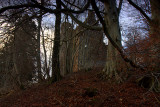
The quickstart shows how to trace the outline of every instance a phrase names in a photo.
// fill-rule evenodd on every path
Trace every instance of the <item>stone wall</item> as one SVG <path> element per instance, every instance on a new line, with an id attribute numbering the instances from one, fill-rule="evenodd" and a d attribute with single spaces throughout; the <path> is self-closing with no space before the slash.
<path id="1" fill-rule="evenodd" d="M 78 68 L 79 70 L 84 69 L 89 69 L 95 67 L 103 67 L 105 65 L 106 57 L 106 53 L 107 47 L 103 42 L 103 31 L 98 31 L 88 30 L 84 32 L 80 35 L 84 35 L 79 37 L 80 41 L 79 40 L 80 44 L 79 47 L 78 64 Z M 92 25 L 96 23 L 95 14 L 93 12 L 89 12 L 88 15 L 88 17 L 85 22 L 87 24 Z M 76 30 L 82 29 L 83 28 L 80 28 Z"/>
<path id="2" fill-rule="evenodd" d="M 72 59 L 72 55 L 73 43 L 72 35 L 73 37 L 73 32 L 74 32 L 72 24 L 71 24 L 67 22 L 66 22 L 62 24 L 61 27 L 61 40 L 60 55 L 60 65 L 61 75 L 64 75 L 72 71 L 71 67 L 72 61 L 71 63 Z"/>
<path id="3" fill-rule="evenodd" d="M 103 32 L 101 31 L 86 30 L 80 26 L 77 26 L 75 30 L 74 30 L 72 25 L 69 23 L 63 23 L 61 27 L 61 37 L 62 45 L 60 51 L 60 60 L 61 72 L 63 72 L 64 76 L 68 71 L 73 72 L 75 72 L 84 69 L 89 69 L 95 67 L 104 67 L 106 60 L 107 47 L 103 42 Z M 88 15 L 88 17 L 85 22 L 87 24 L 93 25 L 94 24 L 96 20 L 93 12 L 89 12 Z M 66 38 L 70 38 L 69 40 Z M 63 41 L 67 40 L 66 42 Z"/>

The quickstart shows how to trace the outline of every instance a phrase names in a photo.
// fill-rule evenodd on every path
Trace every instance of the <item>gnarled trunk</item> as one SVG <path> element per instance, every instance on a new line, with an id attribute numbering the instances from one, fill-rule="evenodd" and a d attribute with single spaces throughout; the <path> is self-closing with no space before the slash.
<path id="1" fill-rule="evenodd" d="M 109 0 L 104 2 L 105 6 L 105 11 L 106 13 L 104 17 L 105 17 L 105 21 L 107 28 L 109 32 L 109 34 L 115 42 L 119 47 L 122 47 L 121 41 L 121 37 L 119 23 L 119 16 L 116 5 L 116 0 Z M 121 68 L 120 64 L 123 63 L 120 55 L 119 54 L 119 53 L 115 47 L 109 42 L 108 44 L 107 55 L 107 60 L 106 65 L 103 71 L 104 75 L 108 77 L 104 77 L 108 79 L 114 77 L 115 77 L 116 80 L 121 81 L 121 79 L 119 75 L 119 73 L 121 69 Z"/>

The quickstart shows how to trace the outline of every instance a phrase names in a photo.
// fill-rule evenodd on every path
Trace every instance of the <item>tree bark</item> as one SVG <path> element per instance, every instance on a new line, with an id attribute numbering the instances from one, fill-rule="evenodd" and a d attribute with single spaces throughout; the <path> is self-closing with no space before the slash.
<path id="1" fill-rule="evenodd" d="M 47 53 L 45 45 L 45 36 L 44 38 L 45 34 L 44 36 L 44 31 L 42 31 L 42 42 L 44 54 L 44 71 L 46 76 L 47 74 L 47 78 L 50 78 L 48 65 L 47 60 Z M 42 28 L 41 27 L 41 29 L 42 29 Z M 44 78 L 45 78 L 45 77 L 44 76 Z"/>
<path id="2" fill-rule="evenodd" d="M 53 82 L 57 81 L 61 79 L 60 70 L 59 56 L 60 48 L 60 31 L 61 17 L 61 12 L 59 12 L 55 14 L 56 18 L 55 23 L 55 32 L 54 43 L 52 57 L 52 82 Z M 58 6 L 55 8 L 60 10 L 61 8 L 61 2 L 60 0 L 56 0 L 56 5 Z"/>
<path id="3" fill-rule="evenodd" d="M 106 25 L 108 30 L 109 35 L 111 36 L 113 41 L 120 47 L 122 47 L 121 41 L 121 37 L 119 23 L 119 17 L 116 5 L 116 0 L 109 0 L 104 2 L 105 8 L 105 13 L 106 11 L 105 17 L 104 15 Z M 125 62 L 122 62 L 121 56 L 119 54 L 118 50 L 112 45 L 110 41 L 109 40 L 107 51 L 107 60 L 106 65 L 103 71 L 105 76 L 107 76 L 107 78 L 110 78 L 115 77 L 116 80 L 121 81 L 121 79 L 119 75 L 120 69 L 121 71 L 120 64 Z"/>
<path id="4" fill-rule="evenodd" d="M 41 31 L 41 26 L 42 16 L 41 16 L 37 19 L 38 21 L 38 28 L 37 41 L 37 62 L 38 76 L 38 81 L 40 82 L 42 80 L 41 67 L 41 62 L 40 49 L 40 39 L 41 33 L 40 35 Z"/>
<path id="5" fill-rule="evenodd" d="M 160 6 L 160 1 L 158 0 L 150 0 L 151 6 L 152 17 L 151 28 L 151 34 L 154 35 L 154 38 L 160 39 L 160 35 L 159 37 L 160 31 L 159 32 L 160 29 L 160 9 L 159 4 Z"/>
<path id="6" fill-rule="evenodd" d="M 38 28 L 37 41 L 37 62 L 38 76 L 38 80 L 39 82 L 42 81 L 42 76 L 41 67 L 42 69 L 41 64 L 41 57 L 40 53 L 41 53 L 40 49 L 41 45 L 40 43 L 41 41 L 40 36 L 41 38 L 41 29 L 42 25 L 41 27 L 42 21 L 42 10 L 40 10 L 40 14 L 38 18 L 37 17 L 38 24 Z M 41 5 L 44 5 L 44 0 L 41 0 Z"/>
<path id="7" fill-rule="evenodd" d="M 150 23 L 150 39 L 153 44 L 151 52 L 152 51 L 153 53 L 152 57 L 153 59 L 152 65 L 153 69 L 153 70 L 158 71 L 159 71 L 160 67 L 159 68 L 160 64 L 160 59 L 159 61 L 160 55 L 160 9 L 159 4 L 160 6 L 160 1 L 158 0 L 150 0 L 151 8 L 152 18 L 151 16 L 152 21 Z"/>

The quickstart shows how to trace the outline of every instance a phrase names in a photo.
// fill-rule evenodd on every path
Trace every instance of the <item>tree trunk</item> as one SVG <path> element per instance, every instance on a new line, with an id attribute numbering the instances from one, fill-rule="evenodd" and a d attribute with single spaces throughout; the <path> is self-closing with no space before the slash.
<path id="1" fill-rule="evenodd" d="M 57 81 L 61 79 L 60 70 L 59 56 L 60 46 L 60 31 L 61 17 L 61 12 L 59 12 L 55 14 L 56 18 L 55 23 L 55 32 L 54 43 L 52 57 L 52 82 L 53 82 Z M 61 2 L 60 0 L 56 0 L 56 5 L 57 5 L 56 9 L 60 10 L 61 8 Z"/>
<path id="2" fill-rule="evenodd" d="M 42 12 L 40 9 L 40 14 L 37 20 L 38 22 L 38 28 L 37 41 L 37 62 L 38 76 L 38 80 L 39 82 L 42 81 L 42 77 L 41 68 L 41 61 L 40 48 L 41 47 L 40 44 L 41 39 L 40 41 L 41 34 L 41 30 L 42 16 Z M 41 5 L 45 4 L 44 3 L 44 0 L 41 0 Z"/>
<path id="3" fill-rule="evenodd" d="M 150 24 L 151 29 L 150 30 L 150 39 L 153 44 L 152 49 L 151 51 L 153 52 L 152 57 L 152 61 L 153 59 L 152 64 L 153 70 L 158 71 L 160 70 L 160 63 L 159 65 L 160 61 L 159 59 L 160 57 L 160 9 L 159 4 L 160 6 L 160 1 L 158 0 L 150 0 L 151 5 L 152 19 L 151 23 Z"/>
<path id="4" fill-rule="evenodd" d="M 109 0 L 104 2 L 105 6 L 105 13 L 106 11 L 105 17 L 105 21 L 107 28 L 109 32 L 109 34 L 115 42 L 120 47 L 122 47 L 121 41 L 121 37 L 119 23 L 119 17 L 116 5 L 116 0 Z M 108 44 L 107 53 L 107 60 L 106 65 L 103 71 L 104 73 L 105 78 L 109 79 L 110 78 L 115 77 L 115 78 L 119 83 L 121 80 L 121 79 L 119 75 L 120 70 L 122 70 L 120 64 L 125 62 L 122 62 L 121 57 L 119 54 L 119 53 L 113 45 L 109 42 Z"/>
<path id="5" fill-rule="evenodd" d="M 45 34 L 44 36 L 44 31 L 42 31 L 42 44 L 43 42 L 42 46 L 43 44 L 44 57 L 44 71 L 47 76 L 47 78 L 50 78 L 48 66 L 47 59 L 47 53 L 45 45 L 45 36 L 44 38 Z M 42 29 L 42 28 L 41 27 L 41 29 Z M 44 78 L 45 78 L 45 77 L 44 76 Z"/>
<path id="6" fill-rule="evenodd" d="M 158 39 L 160 39 L 160 35 L 159 37 L 160 33 L 160 13 L 159 15 L 160 11 L 160 7 L 159 9 L 160 1 L 158 0 L 152 0 L 150 1 L 151 5 L 152 18 L 152 22 L 150 23 L 151 27 L 150 32 L 152 36 L 153 34 L 153 38 L 155 38 L 155 40 Z"/>
<path id="7" fill-rule="evenodd" d="M 38 76 L 38 81 L 40 82 L 42 80 L 41 67 L 41 62 L 40 49 L 40 39 L 41 33 L 40 35 L 41 29 L 41 25 L 42 17 L 41 16 L 37 19 L 38 21 L 38 28 L 37 41 L 37 62 Z"/>

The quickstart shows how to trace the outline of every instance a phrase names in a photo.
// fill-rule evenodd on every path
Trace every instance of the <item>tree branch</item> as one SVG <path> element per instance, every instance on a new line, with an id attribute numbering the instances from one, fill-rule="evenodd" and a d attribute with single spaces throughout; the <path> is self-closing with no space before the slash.
<path id="1" fill-rule="evenodd" d="M 53 9 L 47 8 L 43 6 L 36 1 L 34 0 L 30 0 L 35 4 L 24 4 L 11 6 L 3 7 L 0 9 L 0 14 L 1 14 L 6 11 L 10 9 L 18 9 L 26 7 L 29 8 L 27 7 L 37 8 L 41 9 L 47 12 L 57 14 L 55 13 L 64 12 L 69 12 L 77 14 L 84 12 L 89 6 L 90 4 L 90 0 L 89 0 L 85 6 L 83 7 L 85 8 L 83 8 L 78 11 L 71 10 L 67 8 L 63 9 Z M 62 5 L 66 5 L 62 2 L 61 1 Z"/>
<path id="2" fill-rule="evenodd" d="M 92 0 L 88 0 L 87 4 L 82 8 L 81 9 L 79 8 L 81 10 L 77 11 L 73 10 L 67 8 L 66 6 L 62 1 L 61 3 L 63 7 L 65 6 L 66 7 L 65 10 L 66 8 L 67 12 L 69 12 L 77 14 L 84 12 L 86 9 L 87 11 L 88 6 L 89 8 L 90 2 Z M 71 2 L 70 5 L 72 5 Z M 67 3 L 69 3 L 68 1 Z M 75 6 L 75 5 L 74 4 L 74 6 Z"/>
<path id="3" fill-rule="evenodd" d="M 94 26 L 89 25 L 82 22 L 75 17 L 72 13 L 67 11 L 68 12 L 64 12 L 64 14 L 66 14 L 70 16 L 76 23 L 85 28 L 92 30 L 98 30 L 98 31 L 102 30 L 102 27 Z M 67 8 L 67 6 L 66 5 L 62 3 L 62 5 L 66 10 Z M 82 9 L 84 11 L 80 11 L 82 12 L 86 11 Z M 90 1 L 91 0 L 89 0 L 89 1 Z M 86 9 L 87 9 L 87 8 L 86 7 Z"/>
<path id="4" fill-rule="evenodd" d="M 121 56 L 124 60 L 124 61 L 129 62 L 132 67 L 137 68 L 143 70 L 145 69 L 140 66 L 136 64 L 126 56 L 123 50 L 117 45 L 109 34 L 107 27 L 104 20 L 103 19 L 103 18 L 100 13 L 98 8 L 95 2 L 95 0 L 92 0 L 91 4 L 93 8 L 94 9 L 96 14 L 100 21 L 103 27 L 103 30 L 105 34 L 111 43 L 119 52 Z"/>
<path id="5" fill-rule="evenodd" d="M 88 0 L 87 4 L 82 8 L 81 9 L 77 11 L 73 10 L 67 8 L 59 10 L 59 12 L 70 12 L 76 14 L 82 13 L 83 12 L 88 8 L 90 4 L 90 0 Z M 53 9 L 46 8 L 40 4 L 35 0 L 30 0 L 37 5 L 40 9 L 47 10 L 47 11 L 50 10 L 48 11 L 53 10 Z M 60 0 L 61 2 L 61 4 L 64 8 L 65 4 Z M 58 9 L 57 8 L 57 10 L 58 10 Z"/>
<path id="6" fill-rule="evenodd" d="M 0 14 L 1 14 L 7 10 L 12 9 L 17 9 L 27 7 L 37 7 L 33 4 L 25 4 L 21 5 L 9 6 L 0 8 Z"/>
<path id="7" fill-rule="evenodd" d="M 94 26 L 86 24 L 77 19 L 72 13 L 65 13 L 67 14 L 78 24 L 81 26 L 90 30 L 98 30 L 98 31 L 102 30 L 102 27 Z"/>
<path id="8" fill-rule="evenodd" d="M 118 14 L 119 16 L 122 6 L 123 0 L 120 0 L 118 10 Z"/>
<path id="9" fill-rule="evenodd" d="M 88 8 L 90 4 L 90 0 L 88 0 L 87 4 L 81 9 L 78 11 L 72 10 L 67 8 L 67 6 L 62 2 L 61 1 L 62 6 L 66 9 L 63 9 L 67 12 L 73 13 L 77 14 L 82 13 L 86 10 L 88 9 L 86 8 Z"/>
<path id="10" fill-rule="evenodd" d="M 130 4 L 138 10 L 139 10 L 139 12 L 149 21 L 147 22 L 151 22 L 151 20 L 145 12 L 137 5 L 133 2 L 131 1 L 133 0 L 127 0 L 129 3 Z"/>

